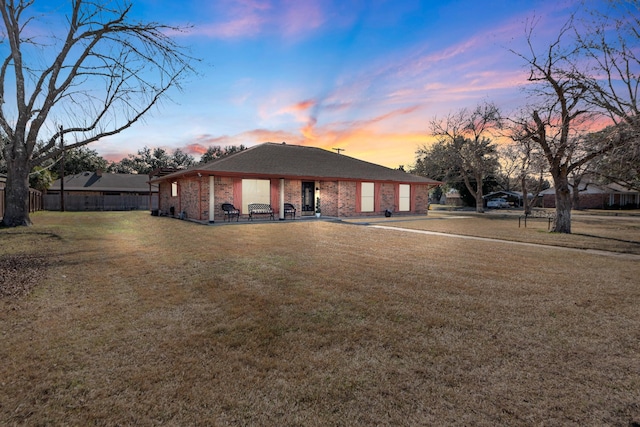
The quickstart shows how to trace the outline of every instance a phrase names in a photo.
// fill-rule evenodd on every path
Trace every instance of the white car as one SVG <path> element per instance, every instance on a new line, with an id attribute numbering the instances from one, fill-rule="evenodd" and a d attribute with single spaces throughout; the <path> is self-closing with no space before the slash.
<path id="1" fill-rule="evenodd" d="M 489 200 L 487 203 L 487 207 L 490 208 L 509 208 L 510 206 L 506 199 L 502 198 L 496 198 Z"/>

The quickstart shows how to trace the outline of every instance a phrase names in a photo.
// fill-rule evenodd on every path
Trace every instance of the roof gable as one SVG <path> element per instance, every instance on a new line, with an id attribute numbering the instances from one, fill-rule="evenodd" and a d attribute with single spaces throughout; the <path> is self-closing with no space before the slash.
<path id="1" fill-rule="evenodd" d="M 595 184 L 587 182 L 588 183 L 581 183 L 579 186 L 579 191 L 580 195 L 593 194 L 611 194 L 615 193 L 626 194 L 638 194 L 639 192 L 634 189 L 630 189 L 615 183 L 603 184 Z M 555 187 L 550 188 L 545 190 L 540 193 L 545 195 L 550 194 L 555 194 Z M 573 193 L 573 187 L 570 186 L 570 192 Z"/>
<path id="2" fill-rule="evenodd" d="M 64 177 L 64 185 L 65 191 L 91 191 L 114 192 L 149 192 L 148 176 L 136 174 L 119 174 L 103 173 L 83 172 L 75 175 L 68 175 Z M 60 190 L 60 178 L 51 185 L 50 189 L 55 191 Z M 154 187 L 151 191 L 158 191 Z"/>

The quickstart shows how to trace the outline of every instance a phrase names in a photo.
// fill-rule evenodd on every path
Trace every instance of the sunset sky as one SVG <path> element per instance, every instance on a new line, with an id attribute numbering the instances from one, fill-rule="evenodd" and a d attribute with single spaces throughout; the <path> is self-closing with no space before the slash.
<path id="1" fill-rule="evenodd" d="M 190 48 L 193 55 L 203 60 L 197 69 L 201 74 L 190 79 L 183 92 L 172 92 L 172 102 L 165 102 L 142 122 L 120 134 L 90 145 L 107 159 L 116 161 L 144 147 L 181 148 L 197 157 L 210 145 L 254 145 L 269 141 L 345 150 L 343 154 L 390 167 L 414 164 L 416 149 L 431 142 L 428 124 L 430 119 L 464 107 L 472 108 L 482 101 L 493 101 L 508 112 L 525 102 L 521 87 L 529 76 L 523 62 L 508 50 L 523 51 L 526 22 L 538 19 L 535 42 L 543 44 L 556 35 L 569 14 L 580 8 L 580 2 L 568 0 L 466 0 L 462 1 L 396 0 L 194 0 L 177 2 L 172 0 L 134 0 L 134 13 L 144 19 L 176 25 L 193 25 L 191 31 L 179 37 L 179 43 Z"/>

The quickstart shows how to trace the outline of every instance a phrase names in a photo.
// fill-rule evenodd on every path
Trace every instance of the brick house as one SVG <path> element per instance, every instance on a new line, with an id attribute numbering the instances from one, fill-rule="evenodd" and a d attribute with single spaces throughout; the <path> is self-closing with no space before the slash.
<path id="1" fill-rule="evenodd" d="M 579 207 L 572 207 L 575 209 L 608 209 L 631 208 L 635 209 L 640 207 L 640 192 L 628 189 L 613 183 L 606 185 L 597 185 L 589 183 L 587 184 L 581 184 L 579 192 Z M 543 197 L 542 204 L 544 208 L 555 208 L 555 188 L 550 188 L 541 193 Z"/>
<path id="2" fill-rule="evenodd" d="M 98 172 L 84 172 L 72 175 L 65 175 L 63 184 L 59 178 L 52 184 L 44 198 L 44 207 L 48 210 L 60 210 L 61 202 L 60 190 L 64 187 L 64 200 L 65 210 L 80 211 L 142 210 L 151 209 L 157 207 L 157 187 L 149 184 L 149 179 L 147 175 L 133 174 L 115 174 Z"/>
<path id="3" fill-rule="evenodd" d="M 300 216 L 313 215 L 320 200 L 322 216 L 345 217 L 383 215 L 387 209 L 394 213 L 411 214 L 426 214 L 429 206 L 429 190 L 440 184 L 440 182 L 385 167 L 319 148 L 275 143 L 265 143 L 206 164 L 164 175 L 151 176 L 150 183 L 159 185 L 159 209 L 161 213 L 184 217 L 200 222 L 213 222 L 225 218 L 221 207 L 222 203 L 230 203 L 240 210 L 243 217 L 248 214 L 248 203 L 265 203 L 271 205 L 277 218 L 284 219 L 283 203 L 292 203 Z"/>

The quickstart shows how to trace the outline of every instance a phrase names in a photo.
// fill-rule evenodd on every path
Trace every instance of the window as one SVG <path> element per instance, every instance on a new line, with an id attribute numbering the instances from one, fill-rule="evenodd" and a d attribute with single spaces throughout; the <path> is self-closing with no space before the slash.
<path id="1" fill-rule="evenodd" d="M 176 182 L 172 182 L 171 185 L 171 196 L 173 197 L 177 197 L 178 195 L 178 183 Z"/>
<path id="2" fill-rule="evenodd" d="M 361 185 L 361 212 L 374 212 L 374 183 L 370 182 L 362 182 Z"/>
<path id="3" fill-rule="evenodd" d="M 399 202 L 398 211 L 410 211 L 410 185 L 406 184 L 399 184 Z"/>
<path id="4" fill-rule="evenodd" d="M 244 179 L 242 181 L 242 211 L 247 214 L 248 210 L 248 204 L 255 203 L 262 203 L 269 204 L 271 203 L 270 196 L 270 180 Z"/>

